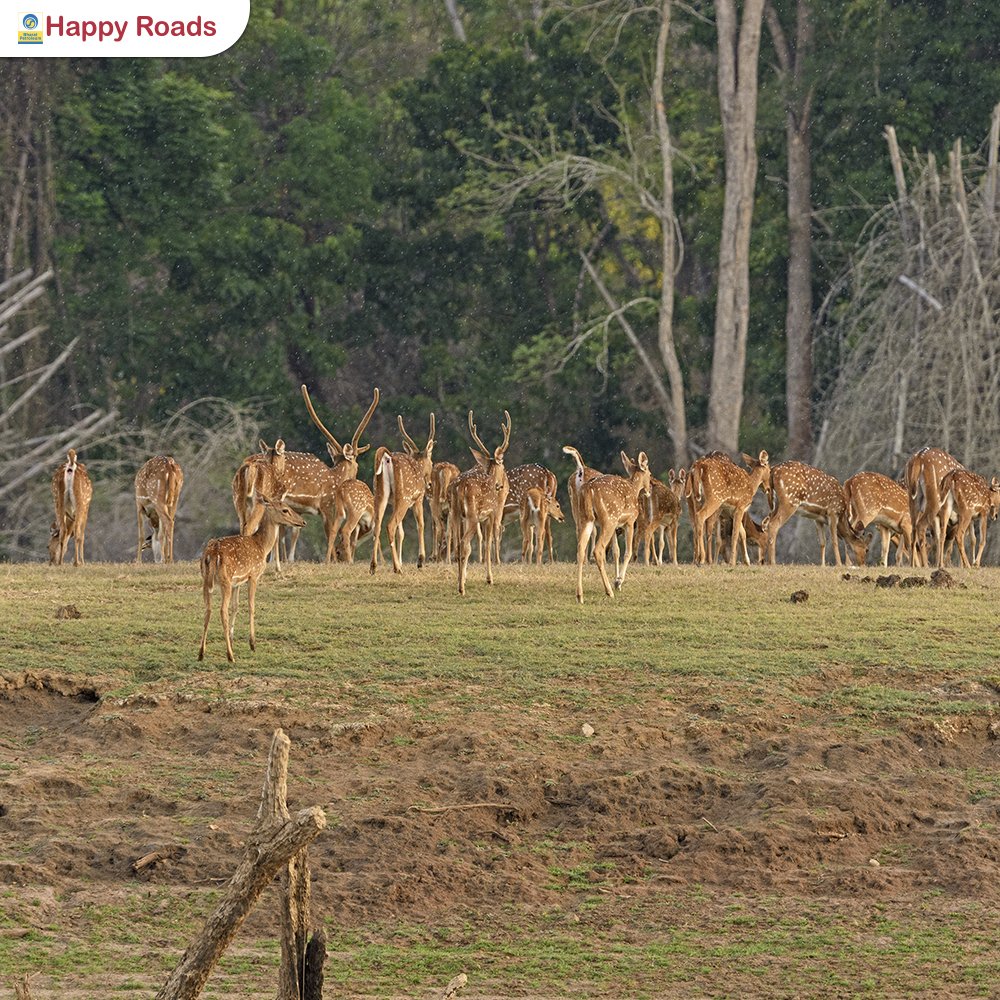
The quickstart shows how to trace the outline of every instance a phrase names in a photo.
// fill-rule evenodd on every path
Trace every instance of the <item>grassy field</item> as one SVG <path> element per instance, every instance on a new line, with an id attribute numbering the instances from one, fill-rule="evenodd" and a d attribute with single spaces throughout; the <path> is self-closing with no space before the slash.
<path id="1" fill-rule="evenodd" d="M 215 607 L 205 663 L 196 662 L 203 607 L 196 563 L 173 566 L 0 567 L 0 612 L 4 625 L 0 727 L 0 984 L 34 971 L 37 996 L 152 995 L 207 911 L 253 817 L 269 731 L 281 724 L 292 734 L 291 794 L 302 804 L 321 803 L 332 818 L 327 848 L 317 843 L 316 898 L 331 935 L 330 996 L 429 996 L 459 970 L 469 973 L 468 997 L 989 995 L 1000 969 L 991 934 L 1000 851 L 1000 770 L 991 733 L 1000 685 L 996 613 L 1000 573 L 954 571 L 956 588 L 884 588 L 817 567 L 738 568 L 634 567 L 619 598 L 605 600 L 593 566 L 585 572 L 586 605 L 574 601 L 575 566 L 501 566 L 490 589 L 476 564 L 462 600 L 452 570 L 435 566 L 369 577 L 366 566 L 294 565 L 280 579 L 266 576 L 258 598 L 256 653 L 247 649 L 245 605 L 236 629 L 236 664 L 228 664 Z M 245 928 L 204 995 L 253 997 L 274 987 L 273 915 L 260 913 Z M 495 794 L 516 802 L 511 816 L 433 822 L 406 810 Z M 163 841 L 185 845 L 186 861 L 141 880 L 122 862 Z M 50 677 L 29 700 L 18 676 Z M 57 621 L 56 609 L 71 603 L 81 617 Z"/>

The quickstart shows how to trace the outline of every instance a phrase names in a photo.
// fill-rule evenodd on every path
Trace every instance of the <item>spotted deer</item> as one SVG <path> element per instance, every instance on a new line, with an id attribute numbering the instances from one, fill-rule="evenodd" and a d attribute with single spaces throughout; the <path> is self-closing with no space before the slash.
<path id="1" fill-rule="evenodd" d="M 458 466 L 450 462 L 441 461 L 433 464 L 431 475 L 431 489 L 429 503 L 432 527 L 432 560 L 451 562 L 451 554 L 448 544 L 447 524 L 449 511 L 449 487 L 460 474 Z"/>
<path id="2" fill-rule="evenodd" d="M 180 465 L 171 456 L 156 456 L 148 460 L 137 473 L 134 482 L 136 503 L 138 536 L 137 540 L 136 563 L 141 562 L 142 552 L 147 546 L 144 529 L 144 521 L 148 521 L 151 528 L 149 543 L 155 563 L 173 563 L 173 541 L 176 512 L 184 478 Z"/>
<path id="3" fill-rule="evenodd" d="M 503 513 L 504 520 L 511 519 L 516 516 L 523 526 L 524 522 L 522 515 L 525 496 L 530 489 L 541 489 L 550 499 L 555 500 L 557 491 L 557 478 L 555 474 L 540 464 L 531 463 L 518 466 L 508 470 L 509 490 Z M 542 544 L 548 544 L 550 563 L 553 559 L 551 529 L 548 518 L 545 518 L 547 535 L 542 538 Z M 498 538 L 495 555 L 499 562 L 500 556 L 500 541 Z M 527 540 L 522 531 L 522 554 Z M 501 536 L 504 527 L 501 522 Z M 565 519 L 559 516 L 560 521 Z"/>
<path id="4" fill-rule="evenodd" d="M 989 483 L 980 475 L 964 469 L 954 469 L 945 475 L 940 484 L 942 501 L 939 519 L 943 526 L 955 522 L 955 538 L 957 542 L 962 565 L 967 568 L 980 566 L 987 539 L 987 519 L 996 520 L 1000 506 L 1000 481 L 995 475 Z M 965 538 L 974 518 L 979 518 L 979 538 L 977 547 L 975 533 L 973 529 L 972 547 L 973 557 L 971 564 L 965 549 Z"/>
<path id="5" fill-rule="evenodd" d="M 249 534 L 251 522 L 256 523 L 254 512 L 259 496 L 280 497 L 286 492 L 285 482 L 287 453 L 284 440 L 278 438 L 272 448 L 262 438 L 259 442 L 260 452 L 245 459 L 235 474 L 232 483 L 233 502 L 237 513 L 241 534 Z M 274 554 L 276 571 L 280 573 L 280 554 L 276 543 Z"/>
<path id="6" fill-rule="evenodd" d="M 890 541 L 893 536 L 896 540 L 896 564 L 901 566 L 904 556 L 912 557 L 913 533 L 907 491 L 900 483 L 880 473 L 863 471 L 851 476 L 845 481 L 844 489 L 847 506 L 847 519 L 856 534 L 861 534 L 872 524 L 878 529 L 881 542 L 881 565 L 887 568 Z"/>
<path id="7" fill-rule="evenodd" d="M 591 537 L 596 531 L 598 536 L 595 554 L 598 569 L 607 595 L 614 598 L 614 590 L 621 590 L 632 557 L 635 525 L 639 515 L 640 505 L 649 493 L 651 478 L 646 452 L 640 452 L 634 461 L 622 450 L 621 457 L 628 478 L 616 475 L 603 475 L 583 481 L 578 498 L 580 520 L 577 548 L 577 601 L 583 604 L 583 565 L 586 560 L 587 547 Z M 625 531 L 625 552 L 621 567 L 617 566 L 613 590 L 607 574 L 606 563 L 607 549 L 620 526 Z M 582 481 L 584 467 L 577 450 L 565 445 L 563 451 L 576 457 Z"/>
<path id="8" fill-rule="evenodd" d="M 751 565 L 747 547 L 753 545 L 757 550 L 757 565 L 765 564 L 767 545 L 767 528 L 768 520 L 766 516 L 759 525 L 746 510 L 742 518 L 743 530 L 746 544 L 743 549 L 743 560 L 747 565 Z M 717 521 L 715 545 L 721 561 L 728 561 L 730 544 L 732 539 L 732 516 L 727 512 L 721 511 Z"/>
<path id="9" fill-rule="evenodd" d="M 373 492 L 375 499 L 375 519 L 370 574 L 376 574 L 380 553 L 382 524 L 387 506 L 392 500 L 392 512 L 386 525 L 394 572 L 401 573 L 404 533 L 403 518 L 412 509 L 418 532 L 418 569 L 426 562 L 424 531 L 424 497 L 431 491 L 432 457 L 435 434 L 435 416 L 431 413 L 427 443 L 421 450 L 407 434 L 401 414 L 397 419 L 404 446 L 405 452 L 391 452 L 385 447 L 377 448 L 375 459 L 375 472 Z"/>
<path id="10" fill-rule="evenodd" d="M 567 479 L 567 489 L 576 532 L 578 539 L 581 529 L 581 519 L 579 509 L 579 497 L 584 483 L 603 475 L 599 470 L 586 466 L 578 450 L 571 446 L 564 446 L 563 452 L 573 457 L 577 465 L 576 469 Z M 617 536 L 613 542 L 616 564 L 616 575 L 620 560 L 620 553 Z M 596 545 L 596 533 L 592 536 L 591 547 L 591 556 Z"/>
<path id="11" fill-rule="evenodd" d="M 672 564 L 677 566 L 677 534 L 681 511 L 680 500 L 686 475 L 682 468 L 680 477 L 671 468 L 668 473 L 668 485 L 652 477 L 649 495 L 641 505 L 636 530 L 639 540 L 638 548 L 643 551 L 647 565 L 662 565 L 666 543 L 669 539 Z"/>
<path id="12" fill-rule="evenodd" d="M 341 484 L 337 489 L 334 496 L 335 509 L 334 520 L 334 527 L 327 541 L 326 561 L 330 562 L 334 560 L 335 548 L 339 549 L 340 558 L 349 563 L 353 563 L 358 540 L 372 531 L 374 520 L 374 497 L 371 490 L 365 482 L 355 479 L 350 479 Z"/>
<path id="13" fill-rule="evenodd" d="M 946 475 L 956 469 L 965 469 L 961 462 L 942 449 L 926 447 L 916 452 L 907 462 L 904 474 L 904 484 L 908 494 L 908 502 L 913 534 L 912 561 L 913 566 L 929 566 L 926 538 L 929 529 L 934 538 L 936 565 L 943 566 L 946 538 L 946 527 L 937 516 L 942 507 L 943 495 L 939 486 Z"/>
<path id="14" fill-rule="evenodd" d="M 93 493 L 93 486 L 84 464 L 79 462 L 75 449 L 68 449 L 66 461 L 59 465 L 53 474 L 51 484 L 55 513 L 55 519 L 50 531 L 49 555 L 51 564 L 63 565 L 70 538 L 74 541 L 74 566 L 84 565 L 84 550 L 86 526 Z"/>
<path id="15" fill-rule="evenodd" d="M 550 563 L 553 561 L 551 535 L 550 518 L 562 523 L 565 519 L 557 497 L 540 487 L 532 486 L 523 492 L 520 503 L 520 521 L 522 533 L 522 561 L 530 563 L 535 549 L 535 560 L 538 565 L 542 565 L 544 545 L 548 539 Z"/>
<path id="16" fill-rule="evenodd" d="M 735 566 L 738 546 L 742 545 L 745 557 L 749 563 L 743 517 L 759 487 L 769 487 L 771 470 L 767 452 L 762 450 L 756 459 L 744 453 L 742 458 L 750 471 L 745 470 L 720 453 L 712 453 L 696 460 L 688 473 L 685 495 L 689 501 L 692 517 L 696 563 L 703 564 L 708 560 L 705 533 L 706 523 L 720 508 L 731 512 L 733 525 L 728 564 Z"/>
<path id="17" fill-rule="evenodd" d="M 257 584 L 264 571 L 268 554 L 274 547 L 280 525 L 303 527 L 305 522 L 290 506 L 263 496 L 258 496 L 256 508 L 251 518 L 252 533 L 208 540 L 201 558 L 201 568 L 205 609 L 203 633 L 197 659 L 204 660 L 213 589 L 218 586 L 221 593 L 220 615 L 226 640 L 227 659 L 234 663 L 232 640 L 238 607 L 239 587 L 245 582 L 248 587 L 249 627 L 249 644 L 251 650 L 255 650 L 255 599 Z"/>
<path id="18" fill-rule="evenodd" d="M 470 449 L 477 463 L 475 468 L 463 472 L 452 484 L 451 514 L 458 560 L 458 593 L 464 597 L 468 562 L 471 550 L 471 540 L 481 525 L 485 527 L 483 545 L 485 553 L 486 582 L 492 584 L 492 566 L 493 534 L 498 531 L 509 488 L 504 458 L 510 442 L 511 420 L 509 413 L 505 409 L 502 427 L 503 439 L 501 445 L 490 452 L 482 442 L 475 427 L 473 410 L 469 410 L 468 419 L 470 436 L 478 448 Z"/>
<path id="19" fill-rule="evenodd" d="M 359 457 L 370 449 L 370 445 L 359 446 L 359 442 L 380 400 L 379 388 L 374 388 L 372 402 L 357 427 L 350 442 L 342 445 L 326 427 L 316 413 L 306 386 L 302 384 L 301 391 L 310 418 L 327 440 L 327 450 L 332 462 L 332 467 L 313 454 L 286 451 L 284 476 L 285 500 L 292 509 L 301 514 L 316 514 L 322 518 L 327 542 L 335 536 L 334 519 L 336 511 L 335 493 L 338 486 L 348 480 L 357 478 Z M 300 527 L 284 526 L 280 529 L 288 534 L 288 546 L 284 556 L 289 562 L 293 561 Z"/>

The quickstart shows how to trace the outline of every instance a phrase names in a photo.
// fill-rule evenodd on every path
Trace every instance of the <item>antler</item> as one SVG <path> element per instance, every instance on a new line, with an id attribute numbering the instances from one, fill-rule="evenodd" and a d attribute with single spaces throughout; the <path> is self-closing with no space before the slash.
<path id="1" fill-rule="evenodd" d="M 404 422 L 402 416 L 398 414 L 397 418 L 398 426 L 405 446 L 413 452 L 411 453 L 416 453 L 420 451 L 420 449 L 408 434 L 405 429 Z"/>
<path id="2" fill-rule="evenodd" d="M 468 420 L 470 434 L 474 442 L 483 453 L 488 456 L 489 454 L 489 450 L 483 443 L 479 437 L 473 417 L 473 410 L 469 409 Z"/>
<path id="3" fill-rule="evenodd" d="M 366 445 L 363 449 L 358 450 L 358 443 L 361 435 L 366 428 L 380 400 L 380 395 L 379 390 L 376 386 L 373 391 L 373 399 L 371 404 L 365 415 L 358 426 L 352 439 L 352 448 L 356 456 L 370 449 L 370 445 Z"/>
<path id="4" fill-rule="evenodd" d="M 434 441 L 435 435 L 435 415 L 433 411 L 430 414 L 429 423 L 430 425 L 428 441 L 428 445 Z"/>
<path id="5" fill-rule="evenodd" d="M 501 457 L 505 454 L 509 444 L 511 429 L 511 418 L 509 413 L 506 409 L 504 412 L 504 422 L 502 425 L 503 437 L 503 441 L 497 452 Z"/>
<path id="6" fill-rule="evenodd" d="M 301 391 L 309 413 L 314 423 L 325 436 L 336 451 L 338 455 L 343 455 L 343 447 L 323 424 L 320 420 L 313 407 L 306 385 L 302 384 Z"/>

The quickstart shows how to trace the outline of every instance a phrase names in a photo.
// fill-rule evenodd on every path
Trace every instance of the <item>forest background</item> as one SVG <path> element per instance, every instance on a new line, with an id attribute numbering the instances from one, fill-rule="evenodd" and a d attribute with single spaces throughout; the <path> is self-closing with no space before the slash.
<path id="1" fill-rule="evenodd" d="M 259 434 L 322 454 L 323 442 L 306 417 L 297 386 L 307 383 L 327 425 L 348 438 L 377 384 L 383 396 L 366 440 L 398 447 L 397 412 L 419 440 L 433 409 L 439 430 L 435 456 L 467 465 L 466 413 L 471 406 L 488 441 L 505 408 L 513 414 L 512 462 L 539 461 L 568 473 L 561 446 L 573 442 L 594 466 L 612 468 L 619 449 L 647 448 L 657 473 L 716 446 L 814 461 L 842 477 L 866 467 L 896 475 L 913 449 L 937 444 L 988 476 L 1000 470 L 1000 364 L 993 331 L 999 302 L 996 146 L 1000 135 L 1000 12 L 994 4 L 937 0 L 748 0 L 557 3 L 540 0 L 254 0 L 247 32 L 230 51 L 208 60 L 6 60 L 0 68 L 0 298 L 22 295 L 16 315 L 0 316 L 0 558 L 37 558 L 47 541 L 48 474 L 71 444 L 108 484 L 103 516 L 127 521 L 131 477 L 141 454 L 173 450 L 205 474 L 182 501 L 199 521 L 198 540 L 233 523 L 227 479 Z M 748 247 L 729 246 L 745 214 Z"/>

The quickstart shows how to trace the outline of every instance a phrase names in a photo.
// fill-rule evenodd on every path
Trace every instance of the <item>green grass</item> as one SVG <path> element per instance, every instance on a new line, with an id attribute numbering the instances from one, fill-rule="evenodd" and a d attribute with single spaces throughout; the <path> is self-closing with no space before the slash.
<path id="1" fill-rule="evenodd" d="M 671 708 L 687 714 L 693 726 L 725 727 L 733 745 L 752 739 L 743 729 L 758 711 L 776 712 L 796 734 L 831 725 L 861 740 L 947 719 L 988 718 L 1000 676 L 1000 648 L 994 640 L 1000 571 L 953 572 L 965 589 L 878 589 L 815 567 L 740 568 L 632 567 L 619 598 L 605 599 L 594 567 L 585 569 L 586 604 L 575 603 L 575 566 L 499 567 L 490 589 L 478 564 L 470 568 L 467 598 L 457 596 L 455 570 L 437 566 L 369 576 L 366 566 L 294 565 L 280 579 L 267 572 L 258 595 L 257 652 L 248 649 L 245 602 L 236 628 L 236 664 L 227 664 L 215 596 L 206 662 L 197 662 L 203 607 L 196 564 L 169 567 L 96 564 L 84 568 L 0 565 L 0 616 L 4 622 L 5 673 L 55 674 L 93 683 L 107 705 L 115 699 L 179 693 L 208 703 L 268 700 L 334 726 L 401 717 L 446 728 L 474 713 L 503 718 L 511 746 L 534 750 L 539 742 L 579 760 L 592 751 L 579 723 Z M 942 901 L 929 898 L 929 912 L 866 900 L 762 899 L 663 886 L 630 898 L 628 876 L 595 855 L 578 830 L 554 833 L 516 848 L 540 863 L 561 905 L 546 913 L 494 913 L 427 927 L 330 927 L 329 981 L 345 996 L 425 995 L 461 970 L 469 974 L 476 996 L 872 996 L 946 993 L 987 996 L 1000 971 L 992 940 L 990 907 L 966 901 L 942 920 Z M 0 935 L 0 982 L 37 971 L 39 996 L 58 995 L 61 985 L 89 983 L 94 993 L 152 994 L 215 901 L 212 888 L 181 892 L 128 884 L 107 906 L 60 900 L 61 924 L 17 889 L 0 902 L 0 932 L 19 923 L 4 916 L 9 901 L 22 921 L 38 910 L 27 937 Z M 247 771 L 213 762 L 184 773 L 170 763 L 136 776 L 126 762 L 94 760 L 87 780 L 97 790 L 129 781 L 152 794 L 195 802 L 236 796 Z M 271 989 L 276 961 L 274 941 L 250 934 L 227 954 L 204 996 L 251 997 Z M 1000 776 L 971 762 L 953 775 L 973 803 L 1000 795 Z M 29 751 L 44 735 L 28 726 L 19 735 L 0 735 L 14 749 Z M 413 728 L 385 739 L 393 751 L 413 750 Z M 384 796 L 374 779 L 351 799 L 376 803 Z M 197 814 L 176 820 L 193 835 L 212 818 Z M 110 735 L 137 709 L 102 716 Z M 18 844 L 0 832 L 0 857 L 17 858 Z M 881 863 L 906 863 L 905 850 L 886 847 Z M 57 621 L 57 608 L 74 603 L 83 617 Z M 803 588 L 811 595 L 805 604 L 790 604 L 789 594 Z M 0 760 L 1 784 L 17 767 Z M 703 773 L 728 777 L 706 763 Z"/>

